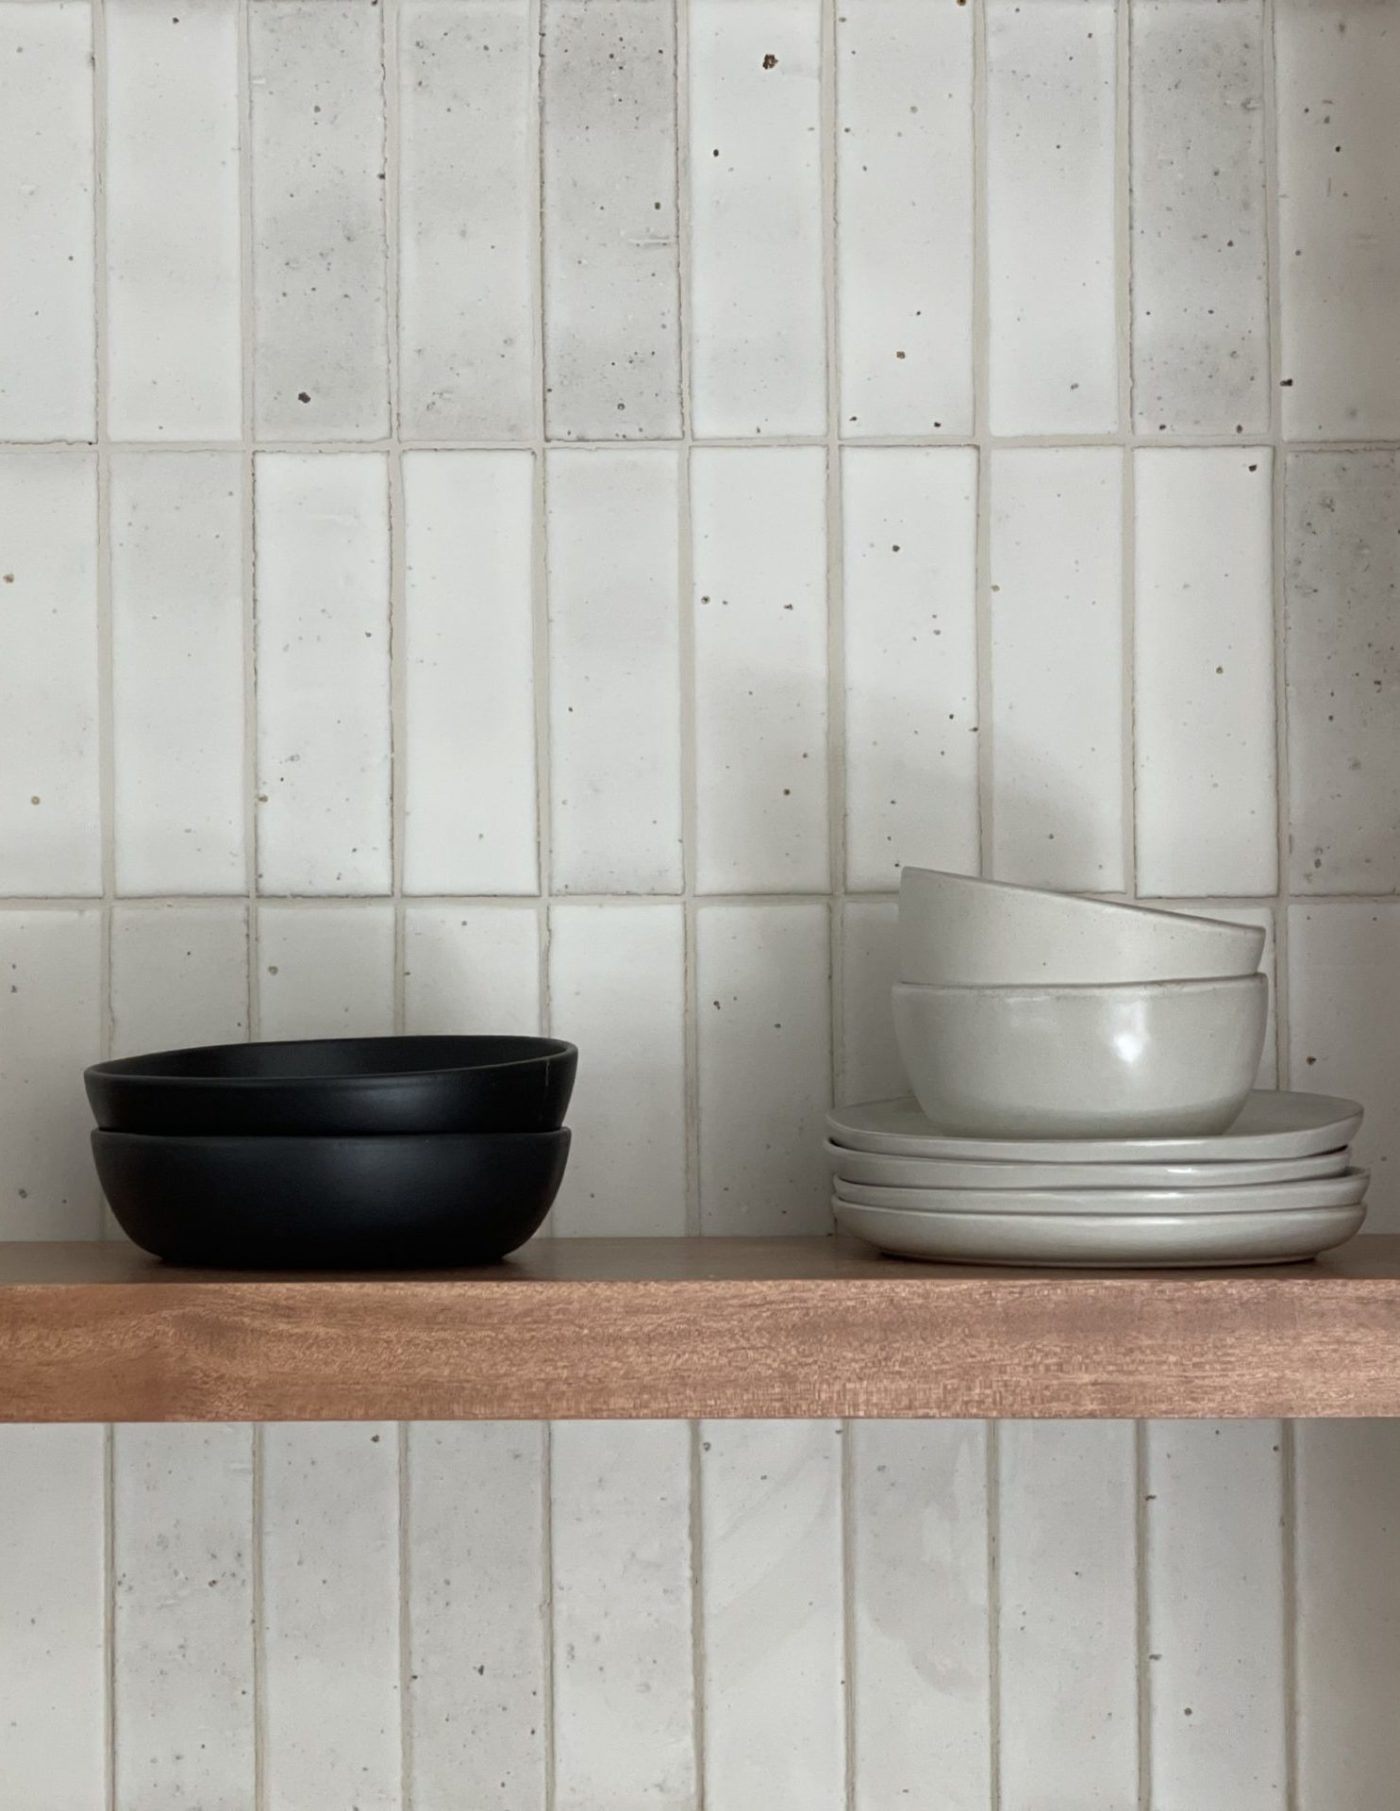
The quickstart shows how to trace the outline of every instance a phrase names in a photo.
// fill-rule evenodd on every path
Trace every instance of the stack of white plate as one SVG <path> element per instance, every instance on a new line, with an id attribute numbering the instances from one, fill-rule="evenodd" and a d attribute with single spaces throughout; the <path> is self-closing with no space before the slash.
<path id="1" fill-rule="evenodd" d="M 827 1118 L 836 1218 L 842 1228 L 897 1256 L 985 1263 L 1150 1267 L 1281 1262 L 1308 1258 L 1351 1237 L 1364 1220 L 1367 1173 L 1351 1165 L 1349 1146 L 1363 1115 L 1357 1103 L 1309 1094 L 1252 1090 L 1267 1013 L 1267 978 L 1256 972 L 1264 934 L 1255 928 L 906 868 L 900 902 L 901 981 L 894 988 L 895 1025 L 914 1096 L 835 1110 Z"/>

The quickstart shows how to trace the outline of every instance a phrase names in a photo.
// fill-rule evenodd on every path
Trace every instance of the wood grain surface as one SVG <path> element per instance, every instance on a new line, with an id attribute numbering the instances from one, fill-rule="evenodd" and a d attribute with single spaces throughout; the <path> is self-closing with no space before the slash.
<path id="1" fill-rule="evenodd" d="M 174 1270 L 119 1244 L 0 1243 L 0 1421 L 75 1421 L 761 1417 L 1191 1417 L 1400 1416 L 1400 1237 L 1371 1236 L 1309 1265 L 1188 1272 L 1021 1271 L 903 1263 L 833 1238 L 540 1240 L 508 1263 L 478 1272 L 329 1276 Z"/>

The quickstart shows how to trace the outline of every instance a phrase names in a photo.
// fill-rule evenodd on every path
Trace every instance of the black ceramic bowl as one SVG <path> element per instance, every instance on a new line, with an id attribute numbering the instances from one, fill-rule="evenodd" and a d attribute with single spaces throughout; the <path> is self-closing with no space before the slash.
<path id="1" fill-rule="evenodd" d="M 542 1223 L 556 1195 L 567 1161 L 571 1133 L 567 1129 L 531 1134 L 335 1137 L 173 1137 L 94 1130 L 91 1143 L 101 1184 L 121 1228 L 142 1248 L 173 1263 L 224 1268 L 372 1268 L 465 1266 L 496 1261 L 528 1240 Z"/>
<path id="2" fill-rule="evenodd" d="M 348 1135 L 543 1132 L 562 1126 L 577 1067 L 577 1047 L 561 1040 L 522 1036 L 425 1036 L 213 1045 L 120 1059 L 91 1066 L 84 1074 L 88 1098 L 99 1127 L 115 1131 L 186 1136 L 238 1134 Z"/>

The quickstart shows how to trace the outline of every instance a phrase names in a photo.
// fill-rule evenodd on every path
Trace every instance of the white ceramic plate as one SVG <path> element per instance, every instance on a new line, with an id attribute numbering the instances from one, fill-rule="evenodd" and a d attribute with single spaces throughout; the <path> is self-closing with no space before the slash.
<path id="1" fill-rule="evenodd" d="M 1280 1212 L 1133 1216 L 1061 1214 L 913 1213 L 836 1201 L 832 1204 L 842 1229 L 893 1255 L 931 1260 L 1004 1265 L 1130 1268 L 1206 1267 L 1300 1261 L 1347 1241 L 1365 1219 L 1365 1205 Z"/>
<path id="2" fill-rule="evenodd" d="M 823 1146 L 838 1186 L 855 1183 L 894 1188 L 991 1190 L 998 1189 L 1120 1188 L 1193 1190 L 1214 1187 L 1246 1187 L 1338 1176 L 1350 1166 L 1351 1151 L 1347 1148 L 1303 1158 L 1189 1164 L 1004 1162 L 892 1156 L 849 1149 L 829 1142 Z"/>
<path id="3" fill-rule="evenodd" d="M 1178 1138 L 1052 1139 L 1017 1140 L 951 1137 L 937 1133 L 911 1096 L 835 1109 L 825 1116 L 831 1141 L 853 1149 L 889 1155 L 1001 1161 L 1081 1162 L 1199 1162 L 1288 1159 L 1332 1151 L 1350 1143 L 1361 1122 L 1363 1109 L 1354 1101 L 1318 1095 L 1280 1091 L 1254 1091 L 1231 1127 L 1219 1134 Z"/>
<path id="4" fill-rule="evenodd" d="M 1255 1213 L 1350 1207 L 1364 1200 L 1370 1172 L 1358 1169 L 1337 1176 L 1254 1187 L 1215 1187 L 1180 1190 L 1103 1188 L 1019 1189 L 893 1188 L 836 1180 L 834 1194 L 843 1203 L 908 1212 L 971 1213 L 1043 1216 L 1053 1214 L 1135 1216 Z"/>

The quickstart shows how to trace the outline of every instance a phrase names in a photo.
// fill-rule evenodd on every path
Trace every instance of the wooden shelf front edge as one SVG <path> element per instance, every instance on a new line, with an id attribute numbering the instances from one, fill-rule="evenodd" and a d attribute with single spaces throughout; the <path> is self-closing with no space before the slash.
<path id="1" fill-rule="evenodd" d="M 339 1277 L 239 1275 L 168 1269 L 121 1245 L 0 1244 L 0 1421 L 19 1422 L 805 1417 L 1339 1417 L 1400 1415 L 1400 1237 L 1367 1237 L 1312 1265 L 1207 1272 L 1030 1272 L 903 1264 L 833 1239 L 540 1240 L 508 1265 L 473 1273 Z"/>

